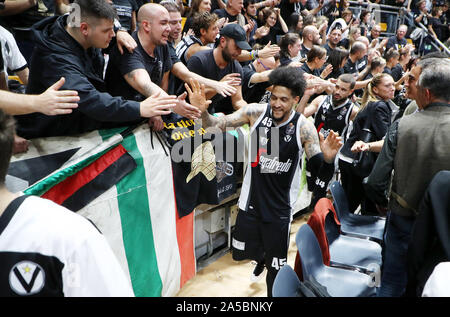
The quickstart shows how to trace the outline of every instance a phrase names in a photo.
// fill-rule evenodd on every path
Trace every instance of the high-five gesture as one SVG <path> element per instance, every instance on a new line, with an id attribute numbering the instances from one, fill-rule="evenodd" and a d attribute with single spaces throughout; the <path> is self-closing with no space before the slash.
<path id="1" fill-rule="evenodd" d="M 202 113 L 206 112 L 208 108 L 211 103 L 211 100 L 207 100 L 205 94 L 205 86 L 204 84 L 200 84 L 198 81 L 191 78 L 190 81 L 190 85 L 186 84 L 185 82 L 185 87 L 188 93 L 190 103 L 200 109 Z"/>
<path id="2" fill-rule="evenodd" d="M 340 135 L 332 130 L 331 130 L 326 139 L 324 139 L 324 137 L 320 132 L 319 135 L 319 139 L 320 147 L 324 157 L 324 160 L 329 163 L 333 162 L 339 150 L 343 144 L 342 139 L 342 138 L 338 136 Z"/>

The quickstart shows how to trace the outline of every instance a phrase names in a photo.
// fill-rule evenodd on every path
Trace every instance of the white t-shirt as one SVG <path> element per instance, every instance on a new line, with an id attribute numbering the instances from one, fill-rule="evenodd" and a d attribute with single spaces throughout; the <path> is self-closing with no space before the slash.
<path id="1" fill-rule="evenodd" d="M 440 262 L 434 269 L 432 273 L 428 279 L 425 285 L 422 293 L 422 297 L 450 297 L 450 262 Z"/>
<path id="2" fill-rule="evenodd" d="M 27 67 L 27 63 L 25 59 L 20 51 L 14 38 L 12 34 L 7 30 L 0 25 L 0 38 L 2 50 L 2 54 L 4 62 L 4 67 L 3 71 L 7 77 L 7 71 L 8 69 L 14 73 L 23 69 Z"/>
<path id="3" fill-rule="evenodd" d="M 130 283 L 105 238 L 92 223 L 85 218 L 49 200 L 29 195 L 18 208 L 7 208 L 0 218 L 0 296 L 28 296 L 32 295 L 39 296 L 103 297 L 123 297 L 134 296 Z"/>

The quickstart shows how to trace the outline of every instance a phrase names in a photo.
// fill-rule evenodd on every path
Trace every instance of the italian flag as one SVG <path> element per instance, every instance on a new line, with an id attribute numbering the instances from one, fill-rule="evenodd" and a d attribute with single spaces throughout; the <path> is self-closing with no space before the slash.
<path id="1" fill-rule="evenodd" d="M 80 136 L 81 149 L 86 149 L 86 144 L 91 144 L 90 149 L 81 151 L 82 155 L 71 158 L 68 163 L 24 191 L 26 194 L 37 195 L 54 201 L 65 206 L 92 221 L 108 240 L 124 271 L 128 276 L 136 296 L 143 297 L 174 296 L 187 281 L 195 275 L 196 265 L 194 250 L 194 212 L 180 219 L 177 211 L 170 153 L 146 124 L 124 133 L 122 129 L 99 131 Z M 72 138 L 68 144 L 76 145 L 76 141 Z M 55 142 L 54 138 L 48 138 L 50 143 Z M 45 143 L 42 139 L 39 144 Z"/>

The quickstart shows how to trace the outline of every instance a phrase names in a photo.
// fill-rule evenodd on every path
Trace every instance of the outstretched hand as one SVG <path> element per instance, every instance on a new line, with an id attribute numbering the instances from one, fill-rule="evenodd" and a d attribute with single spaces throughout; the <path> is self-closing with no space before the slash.
<path id="1" fill-rule="evenodd" d="M 266 58 L 273 57 L 279 53 L 280 49 L 280 46 L 273 44 L 273 46 L 269 40 L 269 43 L 262 49 L 258 51 L 259 58 L 265 59 Z"/>
<path id="2" fill-rule="evenodd" d="M 338 133 L 337 133 L 332 130 L 331 129 L 325 141 L 323 134 L 319 133 L 319 139 L 320 147 L 324 157 L 324 159 L 327 163 L 331 163 L 334 162 L 335 157 L 343 144 L 342 142 L 342 138 L 340 137 Z"/>
<path id="3" fill-rule="evenodd" d="M 65 78 L 63 77 L 51 86 L 43 93 L 37 96 L 36 95 L 35 110 L 49 116 L 53 115 L 70 114 L 74 108 L 78 107 L 77 103 L 80 99 L 78 96 L 78 92 L 73 90 L 58 90 L 65 84 Z"/>
<path id="4" fill-rule="evenodd" d="M 207 111 L 208 108 L 211 103 L 211 100 L 207 100 L 206 98 L 205 91 L 205 85 L 200 83 L 196 80 L 192 78 L 190 80 L 190 85 L 189 85 L 185 82 L 185 87 L 188 93 L 189 97 L 190 103 L 198 108 L 202 113 Z"/>
<path id="5" fill-rule="evenodd" d="M 182 116 L 188 119 L 192 119 L 194 120 L 200 117 L 201 115 L 201 111 L 194 106 L 186 102 L 187 93 L 185 91 L 183 94 L 177 97 L 177 103 L 173 110 L 173 111 Z"/>
<path id="6" fill-rule="evenodd" d="M 175 96 L 170 96 L 162 95 L 160 90 L 158 92 L 152 95 L 140 103 L 140 113 L 141 117 L 148 118 L 152 117 L 157 116 L 167 115 L 171 113 L 171 109 L 176 106 L 177 100 Z"/>

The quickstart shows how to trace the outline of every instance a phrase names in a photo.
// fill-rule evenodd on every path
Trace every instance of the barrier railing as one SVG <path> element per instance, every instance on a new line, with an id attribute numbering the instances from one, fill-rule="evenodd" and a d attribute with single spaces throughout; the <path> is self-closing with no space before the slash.
<path id="1" fill-rule="evenodd" d="M 382 31 L 381 36 L 391 36 L 395 34 L 399 25 L 403 23 L 399 13 L 399 7 L 382 4 L 372 3 L 368 2 L 360 3 L 356 1 L 349 1 L 349 8 L 359 19 L 362 10 L 366 10 L 370 11 L 375 22 L 386 27 Z"/>
<path id="2" fill-rule="evenodd" d="M 400 7 L 373 3 L 368 2 L 360 3 L 357 1 L 349 1 L 349 8 L 358 19 L 363 9 L 370 11 L 375 22 L 376 23 L 386 27 L 382 31 L 380 36 L 385 37 L 395 35 L 399 25 L 404 24 L 421 28 L 426 34 L 422 40 L 422 42 L 426 36 L 430 41 L 427 42 L 437 50 L 442 51 L 450 55 L 450 49 L 438 39 L 434 37 L 422 23 L 416 23 L 414 20 L 413 15 L 406 7 L 407 3 L 405 2 L 404 6 Z"/>

